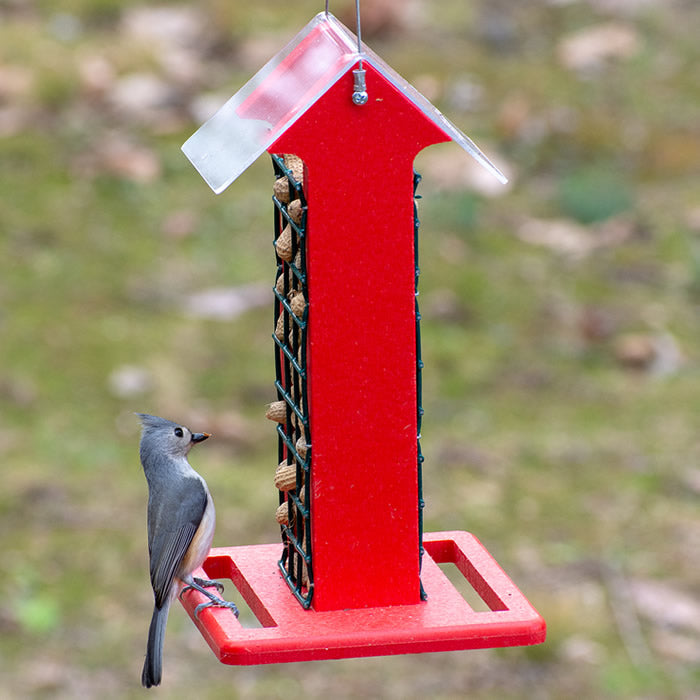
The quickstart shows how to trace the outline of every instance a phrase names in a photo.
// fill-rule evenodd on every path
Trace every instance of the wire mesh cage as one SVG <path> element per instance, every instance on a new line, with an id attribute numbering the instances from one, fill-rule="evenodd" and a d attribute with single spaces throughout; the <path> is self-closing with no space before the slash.
<path id="1" fill-rule="evenodd" d="M 305 243 L 306 233 L 306 202 L 303 190 L 303 163 L 294 156 L 280 157 L 273 154 L 272 159 L 276 179 L 273 193 L 275 238 L 274 243 L 277 265 L 277 274 L 274 291 L 274 333 L 277 401 L 269 407 L 268 416 L 277 422 L 278 446 L 278 465 L 274 482 L 279 490 L 279 507 L 277 511 L 284 546 L 279 566 L 285 579 L 296 597 L 305 608 L 310 607 L 313 594 L 311 558 L 310 510 L 311 444 L 307 389 L 308 378 L 307 353 L 308 298 Z"/>
<path id="2" fill-rule="evenodd" d="M 424 365 L 421 354 L 421 340 L 420 325 L 421 317 L 418 300 L 418 286 L 420 274 L 419 259 L 419 242 L 418 237 L 420 224 L 417 207 L 417 200 L 422 197 L 416 193 L 422 176 L 414 171 L 413 181 L 414 211 L 415 288 L 416 348 L 416 382 L 417 416 L 417 465 L 418 487 L 418 518 L 419 548 L 421 568 L 424 554 L 423 537 L 423 513 L 425 505 L 422 486 L 423 478 L 422 474 L 424 459 L 421 448 L 421 433 L 424 410 L 422 406 L 422 372 Z M 421 600 L 428 599 L 421 580 L 420 589 Z"/>

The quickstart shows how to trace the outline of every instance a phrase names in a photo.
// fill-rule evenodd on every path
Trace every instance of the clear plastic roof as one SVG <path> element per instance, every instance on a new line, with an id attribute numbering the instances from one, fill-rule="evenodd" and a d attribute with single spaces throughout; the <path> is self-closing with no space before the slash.
<path id="1" fill-rule="evenodd" d="M 321 12 L 279 53 L 272 59 L 183 144 L 182 150 L 215 193 L 221 193 L 256 160 L 342 76 L 352 68 L 360 58 L 370 64 L 409 99 L 456 143 L 503 183 L 508 180 L 473 142 L 413 87 L 363 44 L 361 55 L 357 50 L 357 38 L 330 13 Z"/>

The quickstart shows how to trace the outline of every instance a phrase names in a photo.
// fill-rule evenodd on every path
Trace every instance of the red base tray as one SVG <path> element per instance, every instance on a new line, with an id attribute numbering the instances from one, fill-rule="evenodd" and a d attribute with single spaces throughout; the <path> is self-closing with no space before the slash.
<path id="1" fill-rule="evenodd" d="M 209 608 L 202 610 L 199 620 L 194 620 L 193 609 L 207 598 L 193 589 L 182 596 L 183 605 L 220 661 L 227 664 L 244 665 L 484 648 L 539 644 L 546 639 L 545 622 L 477 539 L 467 531 L 424 533 L 425 552 L 421 577 L 428 599 L 417 604 L 320 612 L 304 610 L 293 596 L 282 578 L 277 565 L 281 544 L 245 546 L 212 549 L 201 570 L 196 575 L 216 579 L 231 579 L 263 627 L 246 628 L 225 608 Z M 455 588 L 437 564 L 449 562 L 454 564 L 489 607 L 489 611 L 475 611 Z"/>

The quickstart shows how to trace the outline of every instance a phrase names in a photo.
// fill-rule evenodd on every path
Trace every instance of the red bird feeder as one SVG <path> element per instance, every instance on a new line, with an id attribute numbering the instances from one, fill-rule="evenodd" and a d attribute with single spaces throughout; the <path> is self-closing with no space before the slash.
<path id="1" fill-rule="evenodd" d="M 266 150 L 272 155 L 275 172 L 275 348 L 277 401 L 270 405 L 268 417 L 277 423 L 280 463 L 274 480 L 279 490 L 282 543 L 213 549 L 203 567 L 206 578 L 230 578 L 263 627 L 246 629 L 227 610 L 209 608 L 195 622 L 220 660 L 227 664 L 249 664 L 533 644 L 545 641 L 545 623 L 476 538 L 465 532 L 422 533 L 420 424 L 420 333 L 416 299 L 418 226 L 414 200 L 418 177 L 413 171 L 413 159 L 426 145 L 453 140 L 502 181 L 506 179 L 468 138 L 368 48 L 330 14 L 320 13 L 275 57 L 182 146 L 185 153 L 216 194 L 221 192 Z M 490 609 L 476 612 L 452 585 L 439 565 L 453 563 Z M 193 590 L 182 597 L 190 616 L 202 596 Z"/>

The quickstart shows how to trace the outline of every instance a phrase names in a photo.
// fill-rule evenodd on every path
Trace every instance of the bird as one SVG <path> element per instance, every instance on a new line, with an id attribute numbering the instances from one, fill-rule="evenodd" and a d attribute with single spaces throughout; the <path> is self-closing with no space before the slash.
<path id="1" fill-rule="evenodd" d="M 170 605 L 176 596 L 191 588 L 197 590 L 209 598 L 209 602 L 196 606 L 195 617 L 204 608 L 212 605 L 229 608 L 238 618 L 238 610 L 235 604 L 219 597 L 205 589 L 215 587 L 220 594 L 224 587 L 218 582 L 193 577 L 191 573 L 202 565 L 211 547 L 215 528 L 215 511 L 213 501 L 206 482 L 190 465 L 187 456 L 193 446 L 211 437 L 209 433 L 192 431 L 185 426 L 160 417 L 143 413 L 137 413 L 142 425 L 142 434 L 140 442 L 140 458 L 148 485 L 147 527 L 151 582 L 155 599 L 153 613 L 149 628 L 146 655 L 141 678 L 142 685 L 147 688 L 159 685 L 162 678 L 162 655 L 165 631 Z"/>

